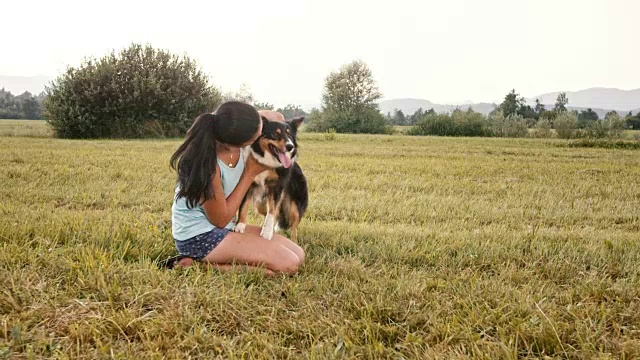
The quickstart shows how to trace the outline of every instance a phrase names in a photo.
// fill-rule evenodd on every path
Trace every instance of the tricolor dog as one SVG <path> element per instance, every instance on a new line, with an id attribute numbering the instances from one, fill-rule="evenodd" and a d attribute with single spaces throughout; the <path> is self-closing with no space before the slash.
<path id="1" fill-rule="evenodd" d="M 244 233 L 250 204 L 252 201 L 258 213 L 265 216 L 260 236 L 266 239 L 272 238 L 276 226 L 281 229 L 291 229 L 291 239 L 297 243 L 297 228 L 308 204 L 308 189 L 306 179 L 300 167 L 296 162 L 297 148 L 296 134 L 299 127 L 304 121 L 304 117 L 298 117 L 284 122 L 278 121 L 271 121 L 262 115 L 263 126 L 261 136 L 251 145 L 243 149 L 245 159 L 252 155 L 258 162 L 270 168 L 255 177 L 253 183 L 247 192 L 239 208 L 238 221 L 233 231 Z"/>

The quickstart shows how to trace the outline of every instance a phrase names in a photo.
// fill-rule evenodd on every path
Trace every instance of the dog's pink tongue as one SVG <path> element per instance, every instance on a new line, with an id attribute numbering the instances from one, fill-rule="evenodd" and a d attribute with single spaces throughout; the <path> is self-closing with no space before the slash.
<path id="1" fill-rule="evenodd" d="M 285 153 L 279 153 L 278 156 L 280 161 L 283 165 L 285 168 L 289 168 L 291 165 L 291 161 L 287 156 Z"/>

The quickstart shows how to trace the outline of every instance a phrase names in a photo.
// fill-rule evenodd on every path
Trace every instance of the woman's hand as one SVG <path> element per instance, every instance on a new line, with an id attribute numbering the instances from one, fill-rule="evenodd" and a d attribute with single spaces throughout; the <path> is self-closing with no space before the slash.
<path id="1" fill-rule="evenodd" d="M 248 176 L 252 178 L 256 176 L 262 172 L 269 169 L 270 168 L 258 162 L 253 156 L 249 155 L 247 160 L 245 164 L 244 173 Z"/>

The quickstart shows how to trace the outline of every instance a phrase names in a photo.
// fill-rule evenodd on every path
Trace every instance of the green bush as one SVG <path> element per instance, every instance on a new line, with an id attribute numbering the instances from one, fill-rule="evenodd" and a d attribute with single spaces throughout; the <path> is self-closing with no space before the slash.
<path id="1" fill-rule="evenodd" d="M 531 137 L 538 138 L 549 138 L 553 137 L 553 133 L 551 128 L 551 124 L 549 120 L 545 119 L 540 119 L 536 124 L 533 130 L 530 134 Z"/>
<path id="2" fill-rule="evenodd" d="M 180 57 L 163 50 L 157 50 L 148 45 L 144 47 L 138 44 L 133 44 L 116 55 L 114 52 L 99 59 L 87 59 L 77 68 L 70 68 L 56 79 L 48 90 L 48 96 L 44 102 L 45 116 L 59 137 L 68 138 L 129 138 L 183 135 L 196 116 L 202 113 L 214 110 L 221 100 L 220 93 L 208 83 L 208 79 L 198 68 L 195 62 L 186 56 Z"/>
<path id="3" fill-rule="evenodd" d="M 620 138 L 625 130 L 625 122 L 623 118 L 616 113 L 612 114 L 612 115 L 605 118 L 605 123 L 608 129 L 608 136 L 611 138 Z"/>
<path id="4" fill-rule="evenodd" d="M 336 133 L 335 129 L 331 128 L 325 134 L 325 140 L 332 141 L 334 141 L 336 138 Z"/>
<path id="5" fill-rule="evenodd" d="M 314 107 L 309 114 L 305 118 L 303 126 L 304 131 L 311 132 L 327 132 L 329 129 L 329 125 L 327 121 L 326 117 L 323 112 Z"/>
<path id="6" fill-rule="evenodd" d="M 428 113 L 424 115 L 417 121 L 415 126 L 408 130 L 406 134 L 413 135 L 459 136 L 466 136 L 470 137 L 479 136 L 492 136 L 488 120 L 481 114 L 469 109 L 465 111 L 457 109 L 450 114 L 436 113 Z"/>
<path id="7" fill-rule="evenodd" d="M 427 135 L 446 136 L 456 136 L 455 125 L 450 115 L 441 113 L 432 113 L 423 116 L 421 119 L 416 122 L 416 125 L 407 131 L 407 135 L 416 135 L 423 136 Z"/>
<path id="8" fill-rule="evenodd" d="M 627 117 L 625 120 L 625 126 L 630 129 L 635 130 L 640 130 L 640 113 L 633 117 Z"/>
<path id="9" fill-rule="evenodd" d="M 385 117 L 375 108 L 365 108 L 355 111 L 326 111 L 322 112 L 314 108 L 306 119 L 305 131 L 314 132 L 326 132 L 332 129 L 338 133 L 357 133 L 380 134 L 391 134 L 393 131 L 393 127 L 385 121 Z"/>
<path id="10" fill-rule="evenodd" d="M 615 149 L 636 150 L 640 150 L 640 142 L 635 141 L 628 141 L 616 139 L 605 139 L 583 138 L 584 139 L 573 140 L 564 146 L 573 147 L 598 148 Z"/>
<path id="11" fill-rule="evenodd" d="M 559 112 L 554 121 L 555 130 L 560 138 L 567 139 L 575 138 L 577 134 L 578 123 L 577 116 L 573 112 Z"/>
<path id="12" fill-rule="evenodd" d="M 507 117 L 503 115 L 502 111 L 498 111 L 490 116 L 489 118 L 493 135 L 499 137 L 526 137 L 528 134 L 528 128 L 525 119 L 520 115 L 512 114 Z"/>
<path id="13" fill-rule="evenodd" d="M 465 111 L 458 109 L 454 110 L 451 115 L 455 128 L 455 136 L 463 136 L 467 137 L 482 136 L 493 136 L 488 119 L 480 113 L 476 112 L 470 108 Z"/>
<path id="14" fill-rule="evenodd" d="M 580 129 L 577 133 L 576 137 L 583 138 L 602 139 L 607 137 L 609 128 L 605 121 L 598 120 L 594 120 L 589 123 L 584 129 Z"/>

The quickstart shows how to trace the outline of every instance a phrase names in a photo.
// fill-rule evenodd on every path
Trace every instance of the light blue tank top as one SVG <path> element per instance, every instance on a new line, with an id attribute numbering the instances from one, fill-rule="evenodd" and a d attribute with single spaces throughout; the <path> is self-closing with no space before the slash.
<path id="1" fill-rule="evenodd" d="M 176 199 L 175 198 L 179 190 L 179 184 L 175 189 L 174 201 L 172 207 L 172 231 L 173 237 L 177 240 L 186 240 L 203 233 L 213 230 L 216 227 L 210 223 L 201 204 L 189 209 L 185 198 L 183 197 Z M 234 169 L 230 167 L 219 159 L 218 162 L 221 173 L 221 177 L 225 198 L 231 194 L 237 185 L 244 169 L 244 158 L 241 150 L 239 161 Z M 234 219 L 224 227 L 231 231 L 235 225 L 236 219 L 234 215 Z"/>

